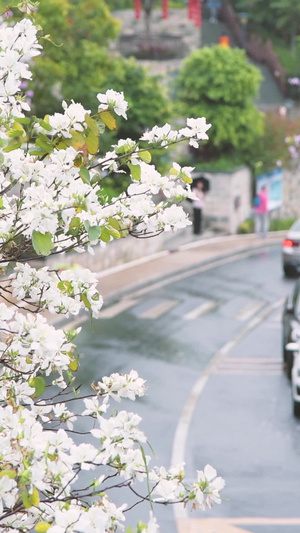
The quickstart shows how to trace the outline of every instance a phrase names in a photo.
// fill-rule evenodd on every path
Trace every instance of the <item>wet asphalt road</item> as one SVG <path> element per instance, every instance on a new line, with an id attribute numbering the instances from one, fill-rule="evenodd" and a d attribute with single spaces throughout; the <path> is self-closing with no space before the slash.
<path id="1" fill-rule="evenodd" d="M 103 318 L 91 324 L 86 322 L 79 337 L 78 347 L 82 356 L 79 380 L 87 384 L 113 372 L 126 372 L 135 368 L 148 384 L 147 396 L 135 403 L 125 402 L 125 408 L 139 413 L 143 418 L 142 428 L 146 431 L 156 456 L 151 463 L 169 465 L 174 451 L 174 435 L 185 404 L 195 383 L 205 374 L 208 365 L 222 347 L 243 331 L 247 334 L 228 351 L 211 373 L 205 387 L 195 403 L 184 453 L 187 477 L 192 480 L 195 470 L 211 463 L 226 480 L 223 505 L 214 507 L 209 513 L 192 512 L 187 515 L 195 529 L 185 523 L 183 533 L 209 531 L 201 526 L 201 518 L 300 518 L 300 422 L 293 418 L 290 386 L 281 366 L 281 329 L 280 318 L 282 305 L 278 302 L 289 294 L 296 280 L 283 278 L 280 262 L 280 249 L 275 247 L 257 252 L 250 256 L 156 288 L 149 288 L 149 292 L 127 295 L 125 306 L 116 301 L 103 311 Z M 254 533 L 292 533 L 300 530 L 300 519 L 298 526 L 270 524 L 237 526 L 231 532 L 248 531 Z M 176 527 L 172 508 L 157 508 L 162 533 L 175 533 Z M 139 519 L 147 519 L 149 506 L 144 505 L 132 511 L 129 522 L 133 524 Z M 253 317 L 266 315 L 258 326 L 246 332 Z M 228 530 L 221 523 L 210 533 L 224 533 Z M 125 500 L 118 494 L 113 495 L 120 503 Z M 279 304 L 277 308 L 268 313 L 273 303 Z M 115 404 L 115 408 L 124 408 L 123 404 Z"/>

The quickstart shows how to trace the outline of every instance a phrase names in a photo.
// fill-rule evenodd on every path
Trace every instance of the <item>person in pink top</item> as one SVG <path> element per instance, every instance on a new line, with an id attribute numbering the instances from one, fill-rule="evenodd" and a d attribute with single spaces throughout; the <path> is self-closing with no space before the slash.
<path id="1" fill-rule="evenodd" d="M 269 201 L 268 192 L 266 186 L 263 186 L 261 190 L 258 193 L 256 198 L 257 200 L 257 204 L 254 208 L 255 214 L 255 232 L 257 236 L 266 237 L 268 232 L 269 224 Z"/>

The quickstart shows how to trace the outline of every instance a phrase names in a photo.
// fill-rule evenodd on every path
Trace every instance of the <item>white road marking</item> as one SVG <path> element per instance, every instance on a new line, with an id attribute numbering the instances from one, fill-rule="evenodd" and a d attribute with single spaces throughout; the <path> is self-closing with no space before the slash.
<path id="1" fill-rule="evenodd" d="M 60 328 L 66 331 L 68 331 L 72 330 L 76 328 L 87 321 L 90 318 L 85 315 L 85 316 L 80 317 L 77 319 L 73 320 L 70 322 Z"/>
<path id="2" fill-rule="evenodd" d="M 218 306 L 218 301 L 208 300 L 189 312 L 185 314 L 182 318 L 185 320 L 194 320 L 213 310 Z"/>
<path id="3" fill-rule="evenodd" d="M 100 319 L 103 318 L 107 319 L 112 318 L 129 309 L 138 303 L 138 299 L 123 299 L 119 301 L 119 302 L 104 309 L 101 313 Z"/>
<path id="4" fill-rule="evenodd" d="M 204 389 L 210 376 L 215 373 L 217 368 L 220 363 L 229 352 L 235 346 L 258 325 L 276 309 L 283 305 L 284 299 L 280 300 L 270 305 L 264 309 L 231 340 L 229 341 L 219 350 L 196 382 L 189 395 L 179 418 L 174 437 L 171 458 L 171 465 L 181 464 L 185 462 L 186 448 L 187 439 L 191 422 L 198 400 Z M 186 508 L 182 505 L 175 505 L 173 509 L 176 521 L 188 518 L 188 514 Z M 195 530 L 195 533 L 199 533 L 199 530 Z"/>
<path id="5" fill-rule="evenodd" d="M 218 369 L 215 373 L 219 375 L 259 375 L 282 375 L 282 370 L 280 369 L 265 369 L 261 368 L 261 369 L 257 368 L 257 369 L 253 368 L 245 369 L 230 369 L 220 368 L 222 369 Z"/>
<path id="6" fill-rule="evenodd" d="M 239 358 L 233 357 L 229 357 L 228 359 L 224 360 L 224 363 L 232 363 L 230 362 L 237 363 L 249 362 L 266 363 L 279 363 L 282 361 L 277 357 L 237 357 Z"/>
<path id="7" fill-rule="evenodd" d="M 281 323 L 282 319 L 282 312 L 278 313 L 277 313 L 275 317 L 271 320 L 276 323 Z"/>
<path id="8" fill-rule="evenodd" d="M 139 315 L 139 318 L 146 319 L 156 319 L 160 317 L 164 314 L 171 310 L 174 307 L 178 305 L 179 301 L 177 300 L 165 300 L 151 308 L 145 311 Z"/>
<path id="9" fill-rule="evenodd" d="M 265 302 L 259 301 L 253 301 L 247 305 L 240 311 L 234 316 L 234 318 L 241 321 L 245 321 L 248 320 L 254 316 L 258 310 L 259 311 L 265 304 Z"/>
<path id="10" fill-rule="evenodd" d="M 237 252 L 227 257 L 219 259 L 211 260 L 206 264 L 190 269 L 178 274 L 171 275 L 158 282 L 150 284 L 140 289 L 134 290 L 127 294 L 127 298 L 134 298 L 158 289 L 165 286 L 173 283 L 213 269 L 226 264 L 241 260 L 248 257 L 261 253 L 262 247 L 242 252 Z M 119 267 L 115 267 L 97 275 L 98 278 L 104 278 L 112 273 L 121 271 L 131 267 L 133 263 L 128 263 Z M 73 323 L 77 323 L 77 320 L 69 323 L 69 329 L 74 328 Z M 269 243 L 263 249 L 267 250 L 273 245 Z M 169 255 L 169 251 L 156 254 L 166 255 Z M 140 264 L 147 261 L 141 259 L 136 262 Z M 53 326 L 62 319 L 60 317 L 58 321 L 53 321 Z M 89 317 L 86 315 L 86 322 Z"/>
<path id="11" fill-rule="evenodd" d="M 300 518 L 256 518 L 252 517 L 246 518 L 215 518 L 191 519 L 179 520 L 177 523 L 178 533 L 250 533 L 249 527 L 254 526 L 300 526 Z M 243 529 L 244 525 L 247 529 Z"/>
<path id="12" fill-rule="evenodd" d="M 180 273 L 168 276 L 159 281 L 146 286 L 140 289 L 134 290 L 130 293 L 130 296 L 133 297 L 139 296 L 158 289 L 165 286 L 185 279 L 201 273 L 205 272 L 223 265 L 244 259 L 252 256 L 261 253 L 261 248 L 258 250 L 252 250 L 234 254 L 229 256 L 217 259 L 210 260 L 208 264 L 203 265 L 192 268 Z M 267 250 L 270 247 L 266 247 Z"/>

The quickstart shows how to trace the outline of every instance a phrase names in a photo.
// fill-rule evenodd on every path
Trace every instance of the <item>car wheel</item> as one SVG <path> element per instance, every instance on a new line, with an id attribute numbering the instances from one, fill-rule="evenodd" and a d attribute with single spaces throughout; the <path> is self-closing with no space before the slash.
<path id="1" fill-rule="evenodd" d="M 292 267 L 289 265 L 284 264 L 283 267 L 284 275 L 287 277 L 289 277 L 293 275 L 294 271 L 293 267 Z"/>
<path id="2" fill-rule="evenodd" d="M 300 416 L 300 403 L 295 401 L 294 399 L 293 401 L 293 412 L 295 417 L 299 418 Z"/>
<path id="3" fill-rule="evenodd" d="M 289 351 L 285 351 L 286 356 L 285 357 L 285 368 L 287 376 L 290 381 L 291 378 L 293 365 L 294 363 L 294 352 Z"/>

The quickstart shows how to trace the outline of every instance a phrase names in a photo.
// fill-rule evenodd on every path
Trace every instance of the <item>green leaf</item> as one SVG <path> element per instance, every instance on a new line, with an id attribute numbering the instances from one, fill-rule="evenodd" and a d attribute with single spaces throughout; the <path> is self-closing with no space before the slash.
<path id="1" fill-rule="evenodd" d="M 110 226 L 112 226 L 114 229 L 119 230 L 120 228 L 120 222 L 117 220 L 111 217 L 110 217 L 108 221 Z"/>
<path id="2" fill-rule="evenodd" d="M 143 161 L 148 164 L 151 162 L 152 156 L 151 158 L 151 153 L 148 151 L 140 151 L 138 154 L 139 158 Z"/>
<path id="3" fill-rule="evenodd" d="M 113 226 L 107 225 L 106 228 L 107 230 L 113 238 L 118 239 L 120 238 L 120 234 L 119 231 L 112 227 Z"/>
<path id="4" fill-rule="evenodd" d="M 16 472 L 13 470 L 2 470 L 0 473 L 0 478 L 4 477 L 5 476 L 9 477 L 10 479 L 14 479 L 16 476 Z"/>
<path id="5" fill-rule="evenodd" d="M 71 282 L 67 280 L 62 280 L 58 282 L 57 287 L 62 291 L 66 293 L 72 294 L 73 292 L 73 286 Z"/>
<path id="6" fill-rule="evenodd" d="M 130 163 L 128 163 L 128 167 L 129 167 L 131 173 L 132 179 L 136 181 L 140 181 L 141 177 L 141 167 L 138 165 L 134 165 Z"/>
<path id="7" fill-rule="evenodd" d="M 100 238 L 103 242 L 110 242 L 110 234 L 108 230 L 106 230 L 108 229 L 104 227 L 101 229 L 101 233 Z"/>
<path id="8" fill-rule="evenodd" d="M 84 224 L 84 226 L 88 234 L 90 242 L 91 241 L 99 240 L 98 239 L 100 235 L 101 231 L 101 230 L 99 226 L 91 226 L 89 222 L 90 221 L 85 221 Z"/>
<path id="9" fill-rule="evenodd" d="M 32 503 L 30 497 L 30 495 L 26 492 L 28 491 L 23 491 L 21 494 L 23 504 L 25 509 L 30 509 L 28 508 L 32 507 Z"/>
<path id="10" fill-rule="evenodd" d="M 72 138 L 66 139 L 64 137 L 63 141 L 68 145 L 71 145 L 74 149 L 78 151 L 86 144 L 86 140 L 84 136 L 79 132 L 75 130 L 71 130 Z"/>
<path id="11" fill-rule="evenodd" d="M 98 152 L 99 146 L 99 139 L 98 135 L 95 135 L 91 130 L 90 132 L 86 138 L 86 144 L 89 154 L 94 155 Z"/>
<path id="12" fill-rule="evenodd" d="M 26 125 L 30 124 L 30 119 L 25 117 L 17 117 L 13 119 L 15 120 L 15 122 Z"/>
<path id="13" fill-rule="evenodd" d="M 7 146 L 2 150 L 5 152 L 10 152 L 17 149 L 21 147 L 21 143 L 19 143 L 21 142 L 17 143 Z"/>
<path id="14" fill-rule="evenodd" d="M 84 293 L 83 292 L 80 296 L 81 301 L 83 302 L 86 307 L 86 308 L 90 310 L 91 309 L 91 305 L 88 299 L 86 294 Z"/>
<path id="15" fill-rule="evenodd" d="M 52 235 L 48 233 L 43 234 L 37 231 L 33 231 L 32 238 L 32 242 L 34 249 L 38 255 L 47 256 L 48 256 L 53 248 Z"/>
<path id="16" fill-rule="evenodd" d="M 38 533 L 46 533 L 47 531 L 51 526 L 52 525 L 46 522 L 43 521 L 36 524 L 35 529 L 37 532 Z"/>
<path id="17" fill-rule="evenodd" d="M 69 369 L 76 372 L 78 368 L 78 362 L 75 360 L 71 360 L 73 361 L 70 361 L 69 365 Z"/>
<path id="18" fill-rule="evenodd" d="M 89 184 L 90 182 L 90 174 L 87 168 L 82 166 L 79 173 L 81 178 L 83 182 Z"/>
<path id="19" fill-rule="evenodd" d="M 52 131 L 52 128 L 49 123 L 48 123 L 44 120 L 41 119 L 38 121 L 41 126 L 47 131 Z"/>
<path id="20" fill-rule="evenodd" d="M 94 135 L 98 136 L 98 127 L 96 121 L 88 114 L 86 114 L 85 117 L 85 121 L 87 125 Z"/>
<path id="21" fill-rule="evenodd" d="M 35 390 L 35 392 L 30 396 L 33 397 L 33 398 L 38 397 L 44 392 L 46 384 L 45 385 L 45 381 L 42 377 L 38 376 L 34 378 L 30 378 L 28 382 L 30 387 L 34 388 Z"/>
<path id="22" fill-rule="evenodd" d="M 30 499 L 32 503 L 32 505 L 37 506 L 39 505 L 40 501 L 39 493 L 36 487 L 34 487 L 33 490 L 32 494 L 30 495 Z"/>
<path id="23" fill-rule="evenodd" d="M 7 133 L 9 137 L 14 138 L 22 137 L 25 132 L 21 124 L 15 122 L 12 128 Z"/>
<path id="24" fill-rule="evenodd" d="M 51 153 L 53 150 L 53 145 L 45 142 L 43 139 L 37 138 L 36 142 L 36 146 L 42 149 L 43 151 L 47 153 Z"/>
<path id="25" fill-rule="evenodd" d="M 48 150 L 46 151 L 42 148 L 38 148 L 38 147 L 30 150 L 29 154 L 35 156 L 39 156 L 41 157 L 48 154 Z"/>
<path id="26" fill-rule="evenodd" d="M 79 217 L 74 217 L 71 221 L 69 227 L 71 229 L 76 229 L 80 227 L 81 223 L 81 222 Z"/>
<path id="27" fill-rule="evenodd" d="M 193 179 L 185 174 L 183 172 L 181 175 L 181 178 L 184 183 L 191 184 L 193 181 Z"/>
<path id="28" fill-rule="evenodd" d="M 103 111 L 98 114 L 99 117 L 106 126 L 111 130 L 116 130 L 117 128 L 117 124 L 116 120 L 110 111 Z"/>

